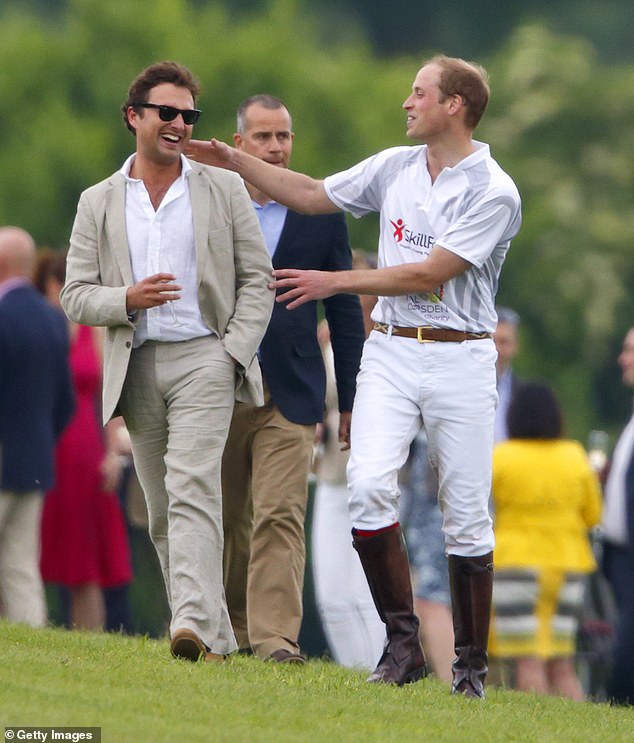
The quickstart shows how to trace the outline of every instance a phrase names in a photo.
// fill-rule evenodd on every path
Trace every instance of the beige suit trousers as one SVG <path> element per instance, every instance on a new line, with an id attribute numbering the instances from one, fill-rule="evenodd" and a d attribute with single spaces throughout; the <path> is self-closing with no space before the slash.
<path id="1" fill-rule="evenodd" d="M 192 629 L 215 654 L 226 654 L 236 649 L 222 584 L 223 533 L 222 524 L 221 460 L 234 406 L 235 366 L 218 338 L 213 335 L 182 342 L 147 342 L 132 352 L 120 403 L 121 411 L 130 434 L 136 471 L 148 505 L 149 532 L 160 562 L 171 612 L 170 634 L 179 629 Z"/>
<path id="2" fill-rule="evenodd" d="M 37 628 L 46 625 L 47 611 L 44 590 L 39 567 L 40 545 L 40 527 L 43 497 L 41 492 L 15 493 L 0 490 L 0 604 L 3 614 L 9 621 L 23 623 Z"/>

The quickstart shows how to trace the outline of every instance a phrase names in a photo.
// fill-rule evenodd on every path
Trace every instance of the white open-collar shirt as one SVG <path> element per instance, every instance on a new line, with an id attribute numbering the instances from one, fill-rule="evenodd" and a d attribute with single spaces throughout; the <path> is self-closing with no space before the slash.
<path id="1" fill-rule="evenodd" d="M 163 305 L 139 311 L 133 345 L 137 347 L 147 340 L 160 341 L 181 341 L 212 334 L 202 318 L 199 306 L 197 292 L 198 285 L 191 199 L 187 180 L 192 169 L 187 159 L 181 155 L 181 175 L 173 182 L 155 211 L 144 183 L 141 179 L 131 178 L 129 174 L 135 155 L 133 154 L 125 162 L 120 171 L 126 180 L 126 228 L 134 283 L 158 273 L 171 273 L 176 277 L 174 282 L 181 286 L 180 299 Z"/>

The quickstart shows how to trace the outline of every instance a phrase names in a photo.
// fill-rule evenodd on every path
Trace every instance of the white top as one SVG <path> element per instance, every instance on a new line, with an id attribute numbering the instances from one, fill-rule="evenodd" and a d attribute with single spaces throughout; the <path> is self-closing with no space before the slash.
<path id="1" fill-rule="evenodd" d="M 211 334 L 200 313 L 197 294 L 198 284 L 191 200 L 188 185 L 188 176 L 191 171 L 191 166 L 185 157 L 181 157 L 182 169 L 180 177 L 173 182 L 155 211 L 143 180 L 131 178 L 129 174 L 135 155 L 131 155 L 126 161 L 120 171 L 126 179 L 126 227 L 134 283 L 157 273 L 170 273 L 176 276 L 175 282 L 182 287 L 179 300 L 138 312 L 133 344 L 136 349 L 146 340 L 163 341 L 178 341 L 187 340 Z"/>
<path id="2" fill-rule="evenodd" d="M 615 544 L 627 544 L 628 538 L 626 516 L 626 496 L 625 481 L 627 472 L 632 456 L 634 445 L 634 415 L 628 423 L 618 440 L 614 450 L 604 494 L 604 504 L 602 524 L 602 530 L 605 540 Z"/>
<path id="3" fill-rule="evenodd" d="M 480 331 L 494 332 L 496 325 L 494 302 L 501 268 L 512 238 L 517 234 L 521 221 L 521 205 L 519 193 L 513 181 L 490 156 L 488 145 L 474 141 L 477 150 L 452 168 L 444 168 L 433 184 L 427 168 L 426 145 L 396 147 L 385 150 L 342 172 L 325 178 L 326 193 L 334 204 L 358 218 L 370 212 L 380 212 L 378 267 L 397 265 L 425 260 L 435 243 L 473 264 L 470 269 L 428 293 L 379 298 L 371 317 L 376 321 L 401 326 L 429 326 L 475 332 Z"/>

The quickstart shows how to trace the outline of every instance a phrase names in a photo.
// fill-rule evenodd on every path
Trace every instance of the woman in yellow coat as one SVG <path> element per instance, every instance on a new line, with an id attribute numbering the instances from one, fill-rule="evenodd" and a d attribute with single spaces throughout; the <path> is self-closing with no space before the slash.
<path id="1" fill-rule="evenodd" d="M 581 700 L 584 694 L 574 667 L 575 640 L 586 574 L 597 569 L 587 531 L 600 520 L 601 506 L 600 484 L 580 443 L 562 438 L 562 413 L 553 392 L 546 384 L 528 383 L 517 389 L 508 411 L 509 440 L 498 444 L 494 450 L 492 487 L 496 541 L 494 556 L 495 570 L 490 651 L 493 657 L 515 660 L 516 686 L 519 690 L 550 694 Z"/>

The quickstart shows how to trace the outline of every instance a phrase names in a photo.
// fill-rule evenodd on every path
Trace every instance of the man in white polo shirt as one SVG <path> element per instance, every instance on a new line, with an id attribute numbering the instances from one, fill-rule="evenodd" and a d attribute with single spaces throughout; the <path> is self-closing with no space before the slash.
<path id="1" fill-rule="evenodd" d="M 397 475 L 417 431 L 425 425 L 431 464 L 438 474 L 440 503 L 449 562 L 456 656 L 453 666 L 453 692 L 482 698 L 487 667 L 487 642 L 492 582 L 493 531 L 488 509 L 496 393 L 495 350 L 492 335 L 497 325 L 494 303 L 502 262 L 521 221 L 520 197 L 514 183 L 491 157 L 488 146 L 471 138 L 488 102 L 489 90 L 484 69 L 459 59 L 437 56 L 421 66 L 405 104 L 408 137 L 425 143 L 421 146 L 391 148 L 321 182 L 299 173 L 279 170 L 215 141 L 189 146 L 195 157 L 236 171 L 277 200 L 296 210 L 315 213 L 345 210 L 358 217 L 373 211 L 381 214 L 378 269 L 336 272 L 275 270 L 276 287 L 288 290 L 277 298 L 290 308 L 343 291 L 380 296 L 372 316 L 376 326 L 365 344 L 353 412 L 348 480 L 354 545 L 359 555 L 379 613 L 386 625 L 388 640 L 385 651 L 369 681 L 402 684 L 420 679 L 426 671 L 412 599 L 408 559 L 398 519 Z"/>

